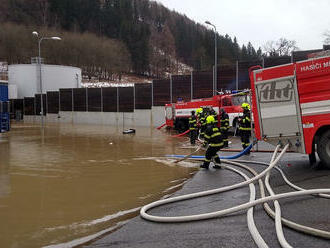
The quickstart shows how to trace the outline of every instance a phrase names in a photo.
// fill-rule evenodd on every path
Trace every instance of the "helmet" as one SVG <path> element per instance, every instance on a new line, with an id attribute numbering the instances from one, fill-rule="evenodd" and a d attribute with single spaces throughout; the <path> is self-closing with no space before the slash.
<path id="1" fill-rule="evenodd" d="M 211 124 L 215 122 L 215 120 L 213 116 L 209 116 L 206 118 L 206 122 L 207 124 Z"/>
<path id="2" fill-rule="evenodd" d="M 243 109 L 250 110 L 250 105 L 247 103 L 243 103 L 241 106 Z"/>
<path id="3" fill-rule="evenodd" d="M 193 111 L 192 109 L 191 114 L 194 115 L 195 113 L 194 109 Z"/>
<path id="4" fill-rule="evenodd" d="M 202 112 L 204 110 L 202 108 L 198 108 L 196 111 L 197 114 Z"/>

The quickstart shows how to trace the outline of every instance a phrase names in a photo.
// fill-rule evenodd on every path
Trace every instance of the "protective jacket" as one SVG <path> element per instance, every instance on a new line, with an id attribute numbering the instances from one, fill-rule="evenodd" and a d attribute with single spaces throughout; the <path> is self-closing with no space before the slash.
<path id="1" fill-rule="evenodd" d="M 193 116 L 190 116 L 189 121 L 189 129 L 192 130 L 197 130 L 197 119 L 195 115 L 191 115 Z"/>
<path id="2" fill-rule="evenodd" d="M 204 113 L 205 112 L 202 112 L 198 114 L 198 121 L 200 129 L 200 134 L 202 139 L 204 136 L 204 134 L 206 126 L 206 117 Z"/>
<path id="3" fill-rule="evenodd" d="M 220 122 L 221 126 L 220 127 L 221 131 L 225 131 L 229 129 L 229 117 L 227 113 L 225 112 L 223 112 L 221 116 L 221 118 Z"/>
<path id="4" fill-rule="evenodd" d="M 220 149 L 224 145 L 222 136 L 220 131 L 218 127 L 217 127 L 213 124 L 209 124 L 211 125 L 207 125 L 204 135 L 205 141 L 206 142 L 208 143 L 210 147 L 220 147 Z"/>
<path id="5" fill-rule="evenodd" d="M 243 117 L 242 118 L 240 122 L 240 125 L 239 130 L 242 131 L 246 131 L 250 132 L 251 130 L 251 123 L 250 112 L 248 111 L 244 111 Z"/>

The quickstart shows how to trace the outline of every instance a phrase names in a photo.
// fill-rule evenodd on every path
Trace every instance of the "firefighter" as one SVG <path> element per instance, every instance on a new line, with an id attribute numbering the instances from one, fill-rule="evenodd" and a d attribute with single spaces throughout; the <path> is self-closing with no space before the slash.
<path id="1" fill-rule="evenodd" d="M 220 125 L 221 123 L 220 129 L 223 137 L 224 147 L 228 147 L 228 139 L 229 121 L 229 117 L 225 110 L 222 107 L 220 110 Z"/>
<path id="2" fill-rule="evenodd" d="M 243 103 L 242 105 L 243 111 L 243 116 L 240 120 L 240 125 L 239 130 L 241 138 L 242 145 L 243 149 L 247 148 L 250 144 L 251 128 L 250 108 L 250 105 L 247 103 Z M 250 152 L 247 153 L 250 154 Z"/>
<path id="3" fill-rule="evenodd" d="M 199 108 L 199 113 L 198 117 L 199 127 L 200 138 L 203 139 L 204 139 L 204 133 L 206 126 L 206 118 L 205 114 L 206 114 L 205 110 L 204 110 L 201 108 Z"/>
<path id="4" fill-rule="evenodd" d="M 208 147 L 206 151 L 204 162 L 200 167 L 203 168 L 208 169 L 211 161 L 213 159 L 215 163 L 214 164 L 213 168 L 217 169 L 221 169 L 221 165 L 220 167 L 221 162 L 219 157 L 217 153 L 223 146 L 223 142 L 221 133 L 219 129 L 215 124 L 215 120 L 213 116 L 208 116 L 206 120 L 207 125 L 204 136 L 205 140 L 205 143 L 209 144 L 208 145 Z"/>
<path id="5" fill-rule="evenodd" d="M 215 121 L 215 125 L 218 126 L 218 118 L 217 113 L 211 106 L 210 111 L 210 115 L 212 115 L 214 117 Z"/>
<path id="6" fill-rule="evenodd" d="M 190 138 L 190 143 L 193 145 L 195 145 L 195 143 L 197 136 L 197 119 L 195 113 L 195 111 L 191 111 L 191 115 L 189 119 Z"/>
<path id="7" fill-rule="evenodd" d="M 197 126 L 198 130 L 197 129 L 197 134 L 199 134 L 201 125 L 200 122 L 201 113 L 202 109 L 200 108 L 199 107 L 196 111 L 197 122 Z"/>

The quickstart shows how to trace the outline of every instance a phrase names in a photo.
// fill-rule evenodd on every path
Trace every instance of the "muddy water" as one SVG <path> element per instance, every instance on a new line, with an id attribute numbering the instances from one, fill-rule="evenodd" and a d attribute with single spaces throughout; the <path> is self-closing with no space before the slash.
<path id="1" fill-rule="evenodd" d="M 148 203 L 171 193 L 182 185 L 196 170 L 192 168 L 174 165 L 167 160 L 155 158 L 174 153 L 188 154 L 191 150 L 178 148 L 186 144 L 187 140 L 171 138 L 167 132 L 138 127 L 136 135 L 123 135 L 120 129 L 104 126 L 66 125 L 47 125 L 45 129 L 40 129 L 39 125 L 25 124 L 13 124 L 12 132 L 0 135 L 0 247 L 41 247 L 56 244 L 60 244 L 110 230 L 136 215 L 138 208 Z"/>

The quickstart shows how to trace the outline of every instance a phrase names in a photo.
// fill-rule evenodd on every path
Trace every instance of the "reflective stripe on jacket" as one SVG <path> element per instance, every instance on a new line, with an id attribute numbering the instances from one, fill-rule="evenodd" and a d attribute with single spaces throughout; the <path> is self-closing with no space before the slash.
<path id="1" fill-rule="evenodd" d="M 221 133 L 219 129 L 220 128 L 215 127 L 213 123 L 212 125 L 208 125 L 205 131 L 204 137 L 206 142 L 208 143 L 210 147 L 221 147 L 224 145 L 223 140 L 222 134 Z"/>
<path id="2" fill-rule="evenodd" d="M 240 125 L 239 130 L 244 131 L 251 131 L 251 123 L 250 112 L 244 112 L 244 114 L 240 122 Z"/>
<path id="3" fill-rule="evenodd" d="M 229 128 L 229 117 L 227 113 L 223 113 L 225 114 L 222 114 L 221 119 L 220 121 L 221 125 L 220 129 L 223 130 L 228 130 Z"/>
<path id="4" fill-rule="evenodd" d="M 189 119 L 189 129 L 192 130 L 196 130 L 197 128 L 197 120 L 195 114 L 193 117 L 192 115 Z"/>

